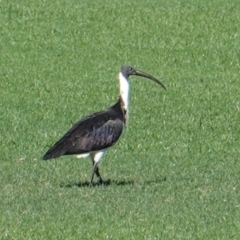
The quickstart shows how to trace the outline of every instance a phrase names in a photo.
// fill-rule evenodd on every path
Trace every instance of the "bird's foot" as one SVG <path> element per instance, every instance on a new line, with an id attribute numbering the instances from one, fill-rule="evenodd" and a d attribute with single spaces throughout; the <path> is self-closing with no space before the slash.
<path id="1" fill-rule="evenodd" d="M 97 185 L 100 186 L 105 186 L 109 185 L 111 181 L 109 180 L 111 179 L 109 179 L 105 181 L 102 180 L 102 178 L 98 178 L 98 179 L 97 183 L 90 182 L 89 185 L 89 187 L 92 187 Z"/>
<path id="2" fill-rule="evenodd" d="M 99 182 L 99 185 L 103 186 L 107 186 L 110 185 L 111 181 L 112 180 L 108 179 L 104 181 L 102 180 L 103 181 Z"/>
<path id="3" fill-rule="evenodd" d="M 104 185 L 104 182 L 101 177 L 99 177 L 97 182 L 98 182 L 99 185 Z"/>
<path id="4" fill-rule="evenodd" d="M 93 185 L 104 185 L 104 180 L 103 182 L 102 178 L 98 178 L 98 180 L 96 184 L 95 184 L 91 181 L 89 184 L 89 187 L 92 187 Z"/>

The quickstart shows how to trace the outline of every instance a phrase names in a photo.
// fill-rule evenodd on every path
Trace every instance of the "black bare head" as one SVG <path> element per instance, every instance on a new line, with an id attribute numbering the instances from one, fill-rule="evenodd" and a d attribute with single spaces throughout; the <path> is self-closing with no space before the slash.
<path id="1" fill-rule="evenodd" d="M 128 65 L 126 65 L 122 67 L 121 70 L 122 75 L 126 78 L 127 78 L 132 75 L 136 75 L 136 69 L 135 69 L 132 67 Z"/>
<path id="2" fill-rule="evenodd" d="M 149 74 L 146 73 L 136 69 L 128 65 L 126 65 L 122 67 L 121 70 L 122 75 L 127 79 L 130 77 L 128 76 L 134 75 L 139 76 L 150 79 L 151 80 L 159 84 L 160 85 L 166 90 L 166 87 L 158 80 Z"/>

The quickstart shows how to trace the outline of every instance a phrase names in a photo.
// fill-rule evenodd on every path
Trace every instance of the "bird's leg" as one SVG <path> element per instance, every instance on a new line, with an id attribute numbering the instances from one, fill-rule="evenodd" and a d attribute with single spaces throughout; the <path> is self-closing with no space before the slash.
<path id="1" fill-rule="evenodd" d="M 97 152 L 92 152 L 91 155 L 92 162 L 93 166 L 92 169 L 92 173 L 90 181 L 90 186 L 91 186 L 93 182 L 94 175 L 95 173 L 98 178 L 98 183 L 102 184 L 103 182 L 103 181 L 100 175 L 98 166 L 97 166 L 104 152 L 105 151 L 101 151 Z"/>
<path id="2" fill-rule="evenodd" d="M 103 181 L 101 177 L 99 172 L 99 168 L 97 167 L 95 171 L 96 176 L 97 174 L 98 179 L 98 183 L 101 184 L 103 183 Z"/>
<path id="3" fill-rule="evenodd" d="M 95 168 L 95 164 L 93 164 L 92 172 L 89 186 L 92 186 L 93 178 L 94 178 Z"/>
<path id="4" fill-rule="evenodd" d="M 90 182 L 90 186 L 92 186 L 94 175 L 95 173 L 99 179 L 100 176 L 100 180 L 101 179 L 98 168 L 97 166 L 98 162 L 94 162 L 93 160 L 93 164 L 91 177 Z"/>
<path id="5" fill-rule="evenodd" d="M 98 162 L 94 162 L 93 160 L 93 165 L 91 177 L 90 184 L 90 186 L 92 186 L 94 175 L 95 173 L 98 178 L 98 183 L 102 184 L 103 182 L 103 181 L 100 175 L 98 165 L 97 167 Z"/>

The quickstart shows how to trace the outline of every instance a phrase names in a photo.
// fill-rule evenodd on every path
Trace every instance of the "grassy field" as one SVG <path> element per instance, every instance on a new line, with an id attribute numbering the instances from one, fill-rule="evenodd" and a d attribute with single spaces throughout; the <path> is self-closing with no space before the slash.
<path id="1" fill-rule="evenodd" d="M 140 1 L 82 1 L 72 0 L 52 1 L 38 0 L 14 1 L 1 0 L 0 5 L 0 167 L 1 190 L 0 199 L 0 239 L 176 239 L 240 239 L 240 81 L 240 2 L 227 0 L 199 1 L 156 0 Z M 106 152 L 100 170 L 104 179 L 110 179 L 110 184 L 104 187 L 87 187 L 91 171 L 90 159 L 81 159 L 71 156 L 47 162 L 41 160 L 43 153 L 78 120 L 87 114 L 106 108 L 116 102 L 118 95 L 118 72 L 123 64 L 130 64 L 153 75 L 166 85 L 167 92 L 151 82 L 131 77 L 130 116 L 127 128 L 117 145 Z"/>

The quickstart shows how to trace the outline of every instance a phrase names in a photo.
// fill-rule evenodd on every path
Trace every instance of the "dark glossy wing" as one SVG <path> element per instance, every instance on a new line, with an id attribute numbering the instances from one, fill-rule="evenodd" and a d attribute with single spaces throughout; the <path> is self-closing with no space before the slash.
<path id="1" fill-rule="evenodd" d="M 75 138 L 75 145 L 65 154 L 73 154 L 82 153 L 99 150 L 107 148 L 115 144 L 116 142 L 119 138 L 121 134 L 124 127 L 124 126 L 123 122 L 119 119 L 115 119 L 113 120 L 109 120 L 105 122 L 102 126 L 98 127 L 94 126 L 92 130 L 85 133 L 86 134 L 81 134 L 76 137 Z"/>
<path id="2" fill-rule="evenodd" d="M 63 155 L 76 154 L 80 154 L 98 150 L 110 147 L 117 141 L 121 134 L 124 126 L 124 122 L 120 113 L 120 116 L 118 111 L 117 113 L 110 108 L 107 111 L 96 113 L 86 117 L 77 123 L 57 142 L 52 146 L 44 156 L 43 159 L 46 160 L 59 157 Z"/>

